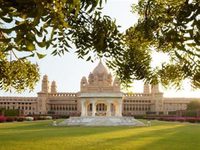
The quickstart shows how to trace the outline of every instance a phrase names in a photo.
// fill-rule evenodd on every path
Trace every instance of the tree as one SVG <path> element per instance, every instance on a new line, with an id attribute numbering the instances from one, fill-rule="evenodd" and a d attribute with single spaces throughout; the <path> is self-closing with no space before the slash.
<path id="1" fill-rule="evenodd" d="M 4 89 L 6 91 L 11 90 L 11 88 L 17 89 L 15 90 L 18 92 L 19 92 L 28 88 L 31 90 L 33 89 L 37 81 L 38 83 L 39 77 L 39 69 L 37 65 L 32 63 L 26 59 L 20 59 L 12 60 L 8 60 L 8 54 L 9 53 L 0 51 L 0 89 Z M 5 45 L 4 47 L 2 43 L 0 46 L 1 51 L 5 49 Z"/>
<path id="2" fill-rule="evenodd" d="M 196 110 L 200 110 L 200 102 L 198 101 L 191 101 L 187 106 L 187 110 L 194 110 L 192 111 Z"/>
<path id="3" fill-rule="evenodd" d="M 114 21 L 108 16 L 103 16 L 101 12 L 103 0 L 28 0 L 16 0 L 10 1 L 4 0 L 0 0 L 0 19 L 1 26 L 0 31 L 4 37 L 0 39 L 4 45 L 3 54 L 9 63 L 8 56 L 14 55 L 16 60 L 20 59 L 21 62 L 29 57 L 35 57 L 43 58 L 46 51 L 38 51 L 38 47 L 45 49 L 52 50 L 52 55 L 61 55 L 70 50 L 72 46 L 76 46 L 76 52 L 79 58 L 83 58 L 88 61 L 94 59 L 94 57 L 105 57 L 108 66 L 114 70 L 123 83 L 128 84 L 133 80 L 143 80 L 154 84 L 161 82 L 164 86 L 173 85 L 179 87 L 184 79 L 189 79 L 195 88 L 200 88 L 200 50 L 199 15 L 200 11 L 199 6 L 199 0 L 161 0 L 139 0 L 138 5 L 133 5 L 133 10 L 137 12 L 140 17 L 137 24 L 127 30 L 125 34 L 120 33 Z M 169 56 L 169 62 L 162 63 L 161 67 L 152 68 L 151 64 L 152 60 L 152 51 L 162 52 Z M 8 89 L 9 86 L 19 90 L 29 87 L 38 80 L 36 72 L 30 86 L 27 81 L 22 88 L 14 85 L 20 83 L 10 82 L 0 89 Z M 25 53 L 28 55 L 19 58 L 16 53 Z M 9 74 L 8 80 L 17 78 Z M 38 69 L 35 64 L 34 71 Z M 5 79 L 1 77 L 0 80 Z"/>
<path id="4" fill-rule="evenodd" d="M 118 66 L 124 65 L 123 67 L 129 75 L 125 76 L 121 75 L 125 80 L 139 77 L 144 80 L 150 82 L 161 82 L 164 86 L 173 85 L 180 88 L 181 82 L 185 79 L 189 79 L 193 87 L 198 88 L 200 87 L 200 17 L 199 19 L 200 11 L 200 1 L 198 0 L 152 0 L 139 0 L 138 5 L 133 5 L 133 11 L 138 13 L 140 17 L 137 24 L 127 30 L 125 37 L 128 48 L 124 53 L 123 58 L 115 64 Z M 149 66 L 152 60 L 151 55 L 153 51 L 161 52 L 169 56 L 169 61 L 162 64 L 161 67 L 153 68 Z M 142 64 L 137 63 L 139 58 Z"/>
<path id="5" fill-rule="evenodd" d="M 32 89 L 39 78 L 38 70 L 38 66 L 29 62 L 27 58 L 36 56 L 36 57 L 41 58 L 45 57 L 47 51 L 39 51 L 38 48 L 41 48 L 51 50 L 51 55 L 61 55 L 70 50 L 73 44 L 75 45 L 77 54 L 79 58 L 86 58 L 88 61 L 91 60 L 93 55 L 89 55 L 89 52 L 93 51 L 98 56 L 113 56 L 119 51 L 122 44 L 121 36 L 115 23 L 110 17 L 101 15 L 101 7 L 105 0 L 28 0 L 14 0 L 10 1 L 4 0 L 0 0 L 0 31 L 1 35 L 0 42 L 1 46 L 0 71 L 0 89 L 7 90 L 11 88 L 21 91 L 27 88 Z M 14 55 L 14 60 L 10 60 L 9 58 L 13 57 Z M 11 66 L 13 71 L 10 70 Z"/>

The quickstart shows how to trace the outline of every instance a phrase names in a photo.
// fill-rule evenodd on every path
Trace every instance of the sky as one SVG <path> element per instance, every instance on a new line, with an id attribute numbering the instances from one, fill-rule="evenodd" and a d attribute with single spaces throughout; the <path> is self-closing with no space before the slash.
<path id="1" fill-rule="evenodd" d="M 37 92 L 41 91 L 41 81 L 43 75 L 47 74 L 50 81 L 55 80 L 57 84 L 57 88 L 58 92 L 78 92 L 80 88 L 80 81 L 83 76 L 88 77 L 89 73 L 92 72 L 98 63 L 99 60 L 97 60 L 93 63 L 77 58 L 76 54 L 72 53 L 66 53 L 63 57 L 49 55 L 42 59 L 36 61 L 39 65 L 40 69 L 41 79 L 36 86 L 34 91 L 30 92 L 26 91 L 20 94 L 13 92 L 6 92 L 0 91 L 0 96 L 37 96 Z M 114 19 L 116 19 L 116 23 L 121 26 L 121 31 L 124 31 L 135 23 L 136 23 L 138 18 L 137 14 L 133 14 L 131 11 L 131 6 L 133 2 L 136 2 L 136 0 L 108 0 L 103 10 L 103 14 L 111 16 Z M 168 89 L 160 88 L 163 93 L 165 97 L 200 97 L 200 90 L 192 90 L 187 81 L 185 81 L 182 90 Z M 143 83 L 140 81 L 135 81 L 131 90 L 134 92 L 143 92 Z M 153 58 L 155 64 L 161 60 L 165 60 L 165 56 L 160 55 L 156 53 Z"/>

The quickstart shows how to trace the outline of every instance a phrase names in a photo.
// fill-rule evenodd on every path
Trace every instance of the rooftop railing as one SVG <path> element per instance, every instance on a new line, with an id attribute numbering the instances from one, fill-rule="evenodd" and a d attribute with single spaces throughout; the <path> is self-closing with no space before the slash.
<path id="1" fill-rule="evenodd" d="M 138 97 L 151 96 L 151 94 L 139 93 L 132 93 L 128 94 L 130 93 L 125 93 L 124 96 L 129 97 Z"/>
<path id="2" fill-rule="evenodd" d="M 71 97 L 76 97 L 78 95 L 75 93 L 49 93 L 49 96 L 54 96 L 52 97 L 57 96 Z"/>

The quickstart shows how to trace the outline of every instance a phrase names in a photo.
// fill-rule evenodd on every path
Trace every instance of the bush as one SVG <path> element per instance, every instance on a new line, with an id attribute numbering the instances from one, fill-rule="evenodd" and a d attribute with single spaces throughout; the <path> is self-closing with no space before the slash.
<path id="1" fill-rule="evenodd" d="M 45 116 L 40 116 L 39 115 L 38 120 L 45 120 Z"/>
<path id="2" fill-rule="evenodd" d="M 28 121 L 33 121 L 34 119 L 34 117 L 27 116 L 26 118 L 25 116 L 25 120 Z"/>
<path id="3" fill-rule="evenodd" d="M 196 117 L 197 115 L 197 111 L 186 111 L 184 115 L 184 116 L 189 117 Z"/>
<path id="4" fill-rule="evenodd" d="M 3 122 L 7 121 L 6 120 L 6 117 L 2 116 L 0 116 L 0 123 Z"/>
<path id="5" fill-rule="evenodd" d="M 31 116 L 35 119 L 33 120 L 39 120 L 39 117 L 37 116 Z"/>
<path id="6" fill-rule="evenodd" d="M 14 117 L 7 117 L 6 120 L 6 122 L 11 122 L 16 121 L 16 118 Z"/>
<path id="7" fill-rule="evenodd" d="M 199 120 L 195 117 L 186 117 L 186 121 L 191 123 L 195 123 Z"/>
<path id="8" fill-rule="evenodd" d="M 135 119 L 144 119 L 145 117 L 145 115 L 137 115 L 133 116 Z"/>
<path id="9" fill-rule="evenodd" d="M 50 116 L 31 116 L 35 119 L 33 120 L 50 120 L 54 117 Z"/>
<path id="10" fill-rule="evenodd" d="M 53 119 L 59 119 L 60 117 L 56 115 L 53 115 Z"/>
<path id="11" fill-rule="evenodd" d="M 18 117 L 17 116 L 16 121 L 21 122 L 25 120 L 25 118 L 23 117 Z"/>
<path id="12" fill-rule="evenodd" d="M 52 116 L 45 116 L 45 120 L 52 120 Z"/>
<path id="13" fill-rule="evenodd" d="M 4 108 L 0 108 L 0 116 L 3 116 L 4 112 Z"/>
<path id="14" fill-rule="evenodd" d="M 47 114 L 52 115 L 56 114 L 55 113 L 54 111 L 48 111 Z"/>
<path id="15" fill-rule="evenodd" d="M 4 115 L 7 116 L 19 116 L 19 110 L 14 110 L 10 109 L 8 110 L 4 110 Z"/>
<path id="16" fill-rule="evenodd" d="M 67 119 L 71 116 L 68 115 L 60 115 L 59 118 Z"/>
<path id="17" fill-rule="evenodd" d="M 172 111 L 168 112 L 168 115 L 176 115 L 178 113 L 175 111 Z"/>
<path id="18" fill-rule="evenodd" d="M 196 123 L 200 122 L 200 117 L 184 117 L 170 116 L 162 116 L 158 117 L 157 116 L 153 117 L 146 117 L 146 119 L 154 119 L 164 121 L 174 121 L 185 122 Z"/>

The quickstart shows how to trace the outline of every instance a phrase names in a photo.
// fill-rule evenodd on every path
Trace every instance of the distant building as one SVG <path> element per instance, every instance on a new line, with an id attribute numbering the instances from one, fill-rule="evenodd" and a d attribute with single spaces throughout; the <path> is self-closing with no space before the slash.
<path id="1" fill-rule="evenodd" d="M 89 74 L 88 78 L 84 77 L 81 79 L 80 86 L 80 91 L 76 93 L 63 93 L 57 92 L 57 86 L 55 81 L 52 82 L 50 87 L 49 84 L 48 75 L 44 75 L 42 82 L 41 91 L 37 93 L 37 97 L 0 97 L 0 108 L 11 109 L 18 109 L 22 111 L 25 115 L 42 114 L 55 114 L 59 115 L 82 116 L 119 116 L 123 115 L 127 116 L 132 115 L 140 115 L 149 113 L 156 114 L 168 114 L 168 112 L 179 110 L 185 110 L 189 102 L 193 100 L 200 100 L 200 98 L 167 98 L 163 97 L 163 93 L 159 91 L 159 85 L 144 85 L 143 93 L 135 93 L 131 94 L 127 93 L 122 93 L 120 89 L 120 83 L 117 78 L 113 78 L 101 61 L 100 61 L 96 68 Z"/>

